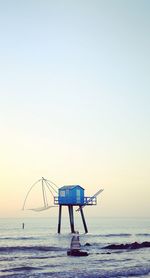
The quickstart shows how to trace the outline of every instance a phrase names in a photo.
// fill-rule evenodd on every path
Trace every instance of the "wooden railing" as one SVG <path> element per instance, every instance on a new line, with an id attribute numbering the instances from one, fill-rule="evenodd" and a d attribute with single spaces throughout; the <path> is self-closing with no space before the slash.
<path id="1" fill-rule="evenodd" d="M 56 197 L 54 197 L 54 205 L 58 205 L 59 204 L 58 200 L 58 196 Z"/>
<path id="2" fill-rule="evenodd" d="M 97 198 L 95 197 L 84 197 L 84 205 L 96 205 L 97 203 Z"/>
<path id="3" fill-rule="evenodd" d="M 81 204 L 85 206 L 86 205 L 97 205 L 97 198 L 95 197 L 84 197 L 84 202 L 85 203 Z M 54 205 L 58 205 L 59 203 L 59 197 L 57 196 L 55 197 L 54 198 Z"/>

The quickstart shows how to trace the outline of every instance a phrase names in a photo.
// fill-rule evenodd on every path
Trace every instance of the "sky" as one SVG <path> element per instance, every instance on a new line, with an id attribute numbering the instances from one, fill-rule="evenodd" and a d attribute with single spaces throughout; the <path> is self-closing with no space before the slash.
<path id="1" fill-rule="evenodd" d="M 0 0 L 0 128 L 1 132 L 0 139 L 0 217 L 49 216 L 57 216 L 57 209 L 52 209 L 38 214 L 28 211 L 21 210 L 25 196 L 31 185 L 42 176 L 56 183 L 59 187 L 65 184 L 79 184 L 84 187 L 86 196 L 91 196 L 101 188 L 105 188 L 103 192 L 98 198 L 98 205 L 85 209 L 88 217 L 150 217 L 150 108 L 150 84 L 149 80 L 150 68 L 150 0 L 144 0 L 78 0 L 74 1 L 64 0 Z M 40 199 L 39 195 L 35 192 L 32 200 L 33 204 Z M 49 195 L 51 204 L 53 199 Z"/>

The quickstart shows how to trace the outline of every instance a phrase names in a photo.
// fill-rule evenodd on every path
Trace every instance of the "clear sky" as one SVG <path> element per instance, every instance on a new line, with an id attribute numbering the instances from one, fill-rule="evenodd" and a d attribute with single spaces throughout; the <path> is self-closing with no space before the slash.
<path id="1" fill-rule="evenodd" d="M 99 188 L 104 187 L 98 206 L 87 209 L 87 215 L 92 216 L 146 216 L 150 216 L 150 80 L 150 0 L 78 0 L 74 1 L 66 0 L 0 0 L 0 127 L 1 132 L 0 139 L 0 217 L 22 216 L 21 207 L 26 193 L 30 186 L 37 180 L 43 176 L 51 180 L 60 186 L 64 184 L 81 184 L 85 189 L 85 195 L 93 195 Z M 51 210 L 43 214 L 44 216 L 57 214 Z"/>

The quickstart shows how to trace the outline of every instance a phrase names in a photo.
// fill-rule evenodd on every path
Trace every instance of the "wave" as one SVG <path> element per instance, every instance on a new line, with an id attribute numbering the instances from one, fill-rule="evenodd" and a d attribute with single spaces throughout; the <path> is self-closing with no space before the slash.
<path id="1" fill-rule="evenodd" d="M 39 270 L 42 268 L 36 267 L 22 266 L 24 267 L 19 267 L 7 269 L 1 270 L 3 272 L 8 272 L 23 271 L 30 271 L 35 270 Z"/>
<path id="2" fill-rule="evenodd" d="M 0 252 L 16 252 L 20 251 L 27 252 L 39 251 L 43 252 L 56 251 L 62 251 L 66 250 L 65 248 L 50 246 L 12 246 L 10 247 L 0 247 Z"/>
<path id="3" fill-rule="evenodd" d="M 37 240 L 38 238 L 38 240 L 41 238 L 37 237 L 0 237 L 0 240 Z"/>
<path id="4" fill-rule="evenodd" d="M 137 233 L 136 236 L 148 236 L 146 237 L 150 236 L 150 233 Z"/>
<path id="5" fill-rule="evenodd" d="M 88 234 L 87 237 L 93 237 L 91 238 L 98 237 L 110 238 L 113 237 L 111 238 L 116 237 L 126 237 L 137 236 L 141 236 L 150 237 L 150 233 L 138 233 L 134 234 L 130 233 L 111 233 L 109 234 L 97 234 L 91 235 L 93 234 Z"/>
<path id="6" fill-rule="evenodd" d="M 133 277 L 141 277 L 148 275 L 150 272 L 150 267 L 145 265 L 145 266 L 141 267 L 143 266 L 135 267 L 137 266 L 131 267 L 117 268 L 114 270 L 104 270 L 104 269 L 89 271 L 87 269 L 83 272 L 80 270 L 76 270 L 76 272 L 72 271 L 72 269 L 68 272 L 64 271 L 60 272 L 50 272 L 44 273 L 46 272 L 40 272 L 40 277 L 50 277 L 54 278 L 59 277 L 63 277 L 70 278 L 70 277 L 74 278 L 78 277 L 79 278 L 107 278 L 105 277 L 113 278 L 117 278 L 128 277 L 126 278 Z"/>
<path id="7" fill-rule="evenodd" d="M 132 268 L 130 267 L 129 269 L 128 267 L 123 269 L 115 269 L 115 271 L 111 270 L 113 271 L 105 270 L 107 271 L 101 271 L 100 275 L 98 274 L 91 273 L 90 276 L 88 273 L 84 275 L 75 276 L 73 277 L 84 278 L 89 278 L 87 277 L 94 278 L 100 278 L 98 277 L 105 278 L 107 277 L 112 278 L 131 277 L 139 277 L 147 275 L 150 273 L 150 268 L 148 266 L 140 267 L 136 267 L 136 266 Z"/>
<path id="8" fill-rule="evenodd" d="M 127 233 L 117 233 L 115 234 L 104 234 L 102 236 L 102 234 L 98 236 L 103 237 L 129 237 L 134 235 L 135 234 Z M 150 233 L 136 233 L 135 236 L 148 236 L 146 237 L 150 236 Z"/>
<path id="9" fill-rule="evenodd" d="M 127 267 L 123 269 L 116 269 L 114 273 L 114 271 L 110 272 L 108 271 L 107 273 L 107 270 L 104 276 L 101 276 L 101 278 L 110 277 L 115 277 L 113 278 L 121 277 L 119 278 L 124 277 L 138 277 L 136 276 L 140 277 L 146 275 L 148 275 L 150 272 L 150 268 L 148 266 L 138 267 L 134 266 L 136 267 L 131 268 L 131 267 L 129 268 Z"/>
<path id="10" fill-rule="evenodd" d="M 111 233 L 109 234 L 87 234 L 86 237 L 89 238 L 94 238 L 103 237 L 101 238 L 105 237 L 103 238 L 107 237 L 105 238 L 114 237 L 129 237 L 133 235 L 130 233 Z M 80 235 L 81 239 L 83 235 Z M 85 238 L 85 233 L 84 236 Z"/>
<path id="11" fill-rule="evenodd" d="M 109 234 L 101 235 L 99 236 L 106 237 L 129 237 L 133 235 L 129 233 L 119 233 L 117 234 Z"/>
<path id="12" fill-rule="evenodd" d="M 43 259 L 41 260 L 46 259 L 50 259 L 54 258 L 63 257 L 62 253 L 61 255 L 59 254 L 55 254 L 57 255 L 42 256 L 37 255 L 39 256 L 32 256 L 34 255 L 26 257 L 28 259 L 36 260 L 40 260 Z"/>
<path id="13" fill-rule="evenodd" d="M 0 262 L 6 261 L 4 262 L 8 261 L 12 261 L 16 259 L 18 257 L 13 257 L 15 256 L 11 257 L 0 257 Z"/>

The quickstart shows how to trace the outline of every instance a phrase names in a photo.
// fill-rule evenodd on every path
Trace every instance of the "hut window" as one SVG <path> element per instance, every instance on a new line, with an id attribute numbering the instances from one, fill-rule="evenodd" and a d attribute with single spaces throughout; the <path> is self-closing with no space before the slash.
<path id="1" fill-rule="evenodd" d="M 60 195 L 61 197 L 65 197 L 65 191 L 63 190 L 64 191 L 60 191 Z"/>

